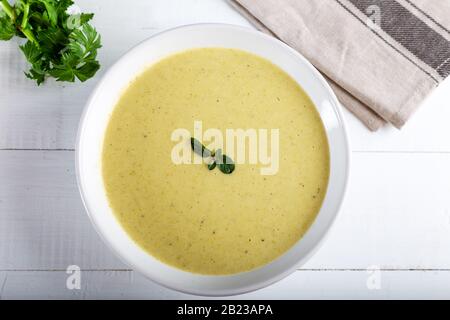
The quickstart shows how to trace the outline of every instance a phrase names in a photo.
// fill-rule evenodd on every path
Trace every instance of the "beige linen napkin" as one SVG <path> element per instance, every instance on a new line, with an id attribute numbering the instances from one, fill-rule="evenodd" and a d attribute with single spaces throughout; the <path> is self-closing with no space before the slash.
<path id="1" fill-rule="evenodd" d="M 375 131 L 387 121 L 399 128 L 403 126 L 427 95 L 450 74 L 450 0 L 262 0 L 230 0 L 231 4 L 254 24 L 260 30 L 275 36 L 303 54 L 327 77 L 341 102 L 345 106 L 370 129 Z"/>

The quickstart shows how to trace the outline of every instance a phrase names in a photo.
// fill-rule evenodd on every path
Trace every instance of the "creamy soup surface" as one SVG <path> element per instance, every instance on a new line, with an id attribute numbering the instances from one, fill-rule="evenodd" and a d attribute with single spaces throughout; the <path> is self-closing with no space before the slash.
<path id="1" fill-rule="evenodd" d="M 205 48 L 182 52 L 168 57 L 153 65 L 136 78 L 123 93 L 111 116 L 104 140 L 102 166 L 104 183 L 110 204 L 118 220 L 129 235 L 140 247 L 161 261 L 177 268 L 195 273 L 215 275 L 244 272 L 269 263 L 284 253 L 300 240 L 315 219 L 325 196 L 329 174 L 329 149 L 325 131 L 318 113 L 309 97 L 290 76 L 267 60 L 239 50 L 216 48 Z M 228 176 L 217 169 L 210 171 L 202 164 L 174 164 L 170 155 L 176 142 L 171 140 L 171 133 L 178 128 L 186 128 L 192 132 L 195 120 L 202 121 L 204 129 L 217 128 L 223 131 L 228 128 L 279 128 L 279 171 L 273 175 L 261 175 L 259 164 L 236 164 L 236 170 Z"/>

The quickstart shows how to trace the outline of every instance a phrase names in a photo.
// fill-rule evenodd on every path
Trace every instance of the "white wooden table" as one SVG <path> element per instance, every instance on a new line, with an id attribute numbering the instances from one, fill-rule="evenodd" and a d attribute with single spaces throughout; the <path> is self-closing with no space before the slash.
<path id="1" fill-rule="evenodd" d="M 120 0 L 77 0 L 82 10 L 96 12 L 95 23 L 104 38 L 100 57 L 103 69 L 94 79 L 84 84 L 63 84 L 50 81 L 39 88 L 23 76 L 26 64 L 15 42 L 0 42 L 0 299 L 25 298 L 195 298 L 160 287 L 129 269 L 108 250 L 94 230 L 85 213 L 77 190 L 74 169 L 74 146 L 77 127 L 82 109 L 91 90 L 107 67 L 129 48 L 160 30 L 184 24 L 203 22 L 221 22 L 244 25 L 249 24 L 223 0 L 128 0 L 126 6 Z M 241 297 L 254 299 L 343 298 L 450 298 L 450 81 L 446 81 L 430 97 L 402 131 L 387 127 L 375 134 L 369 132 L 346 111 L 346 117 L 352 142 L 353 157 L 351 180 L 348 196 L 338 220 L 325 243 L 315 256 L 297 272 L 275 285 Z M 66 285 L 66 267 L 77 264 L 82 270 L 80 290 L 67 290 Z"/>

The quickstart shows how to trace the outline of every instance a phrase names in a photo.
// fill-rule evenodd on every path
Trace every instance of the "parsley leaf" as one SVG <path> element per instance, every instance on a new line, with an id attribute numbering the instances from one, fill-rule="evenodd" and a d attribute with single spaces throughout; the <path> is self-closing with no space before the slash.
<path id="1" fill-rule="evenodd" d="M 0 40 L 10 40 L 15 34 L 15 28 L 11 20 L 4 11 L 0 11 Z"/>
<path id="2" fill-rule="evenodd" d="M 39 85 L 45 81 L 46 70 L 49 68 L 49 62 L 43 59 L 42 58 L 43 54 L 41 50 L 32 42 L 28 41 L 24 45 L 20 46 L 20 48 L 24 54 L 26 58 L 32 65 L 31 69 L 27 72 L 25 74 L 28 78 L 36 81 L 38 85 Z"/>
<path id="3" fill-rule="evenodd" d="M 97 60 L 97 52 L 101 47 L 101 37 L 89 23 L 94 15 L 90 13 L 83 13 L 75 15 L 70 15 L 67 10 L 75 3 L 71 0 L 16 0 L 13 7 L 8 0 L 0 0 L 0 40 L 9 40 L 15 35 L 28 40 L 20 48 L 32 68 L 24 74 L 29 78 L 36 81 L 39 86 L 48 77 L 52 77 L 59 81 L 73 82 L 77 79 L 83 82 L 93 77 L 101 66 Z"/>

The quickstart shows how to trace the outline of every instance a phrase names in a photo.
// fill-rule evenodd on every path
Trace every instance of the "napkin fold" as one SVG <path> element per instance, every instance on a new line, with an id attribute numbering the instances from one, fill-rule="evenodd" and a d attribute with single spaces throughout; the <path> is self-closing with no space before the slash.
<path id="1" fill-rule="evenodd" d="M 297 50 L 312 62 L 314 66 L 326 76 L 341 103 L 346 107 L 370 129 L 375 131 L 387 122 L 398 128 L 402 127 L 429 93 L 450 74 L 450 0 L 409 0 L 228 0 L 233 6 L 261 31 L 273 35 Z"/>

